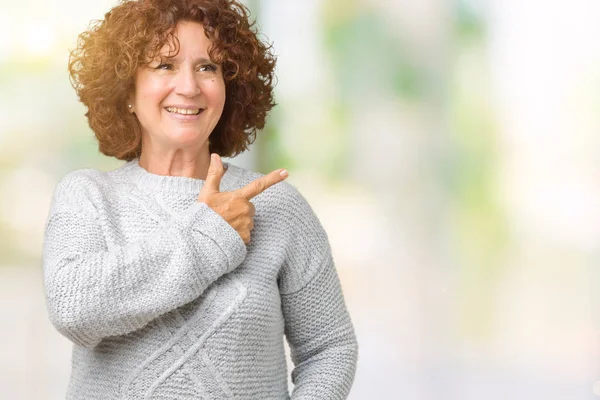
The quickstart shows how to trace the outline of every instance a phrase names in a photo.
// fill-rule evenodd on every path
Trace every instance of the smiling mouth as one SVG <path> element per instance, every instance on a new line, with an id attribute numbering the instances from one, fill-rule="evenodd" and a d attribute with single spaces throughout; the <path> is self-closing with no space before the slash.
<path id="1" fill-rule="evenodd" d="M 199 108 L 193 109 L 185 109 L 174 107 L 165 107 L 165 111 L 166 110 L 170 113 L 174 114 L 189 115 L 197 115 L 201 113 L 204 110 Z"/>

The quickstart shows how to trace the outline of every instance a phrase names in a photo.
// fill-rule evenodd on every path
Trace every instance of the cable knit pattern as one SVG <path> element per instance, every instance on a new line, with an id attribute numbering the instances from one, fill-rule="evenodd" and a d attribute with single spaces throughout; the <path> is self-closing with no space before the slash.
<path id="1" fill-rule="evenodd" d="M 206 204 L 196 201 L 204 180 L 152 174 L 141 167 L 136 159 L 109 173 L 86 168 L 66 174 L 56 187 L 46 225 L 43 252 L 44 283 L 50 319 L 56 329 L 73 342 L 72 371 L 66 399 L 136 399 L 277 399 L 346 399 L 353 381 L 357 358 L 357 341 L 345 304 L 325 231 L 303 196 L 285 180 L 251 199 L 256 209 L 250 245 L 246 245 L 234 229 Z M 236 190 L 263 175 L 225 162 L 227 169 L 221 181 L 221 191 Z M 289 395 L 283 339 L 286 335 L 295 367 L 292 372 L 293 390 Z"/>

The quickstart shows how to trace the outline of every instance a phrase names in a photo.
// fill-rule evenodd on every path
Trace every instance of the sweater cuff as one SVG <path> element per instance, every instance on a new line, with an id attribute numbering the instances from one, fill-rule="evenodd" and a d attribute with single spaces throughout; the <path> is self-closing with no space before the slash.
<path id="1" fill-rule="evenodd" d="M 184 213 L 184 218 L 189 224 L 190 228 L 212 239 L 227 257 L 229 266 L 227 273 L 236 268 L 245 258 L 247 250 L 246 245 L 235 229 L 218 214 L 205 203 L 196 201 L 193 205 L 188 208 Z"/>

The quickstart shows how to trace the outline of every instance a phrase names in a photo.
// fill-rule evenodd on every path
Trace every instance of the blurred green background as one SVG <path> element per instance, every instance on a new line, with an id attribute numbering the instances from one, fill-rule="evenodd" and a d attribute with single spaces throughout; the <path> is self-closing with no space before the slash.
<path id="1" fill-rule="evenodd" d="M 600 260 L 600 3 L 593 0 L 552 1 L 480 0 L 429 1 L 387 0 L 254 0 L 246 2 L 278 57 L 276 107 L 250 151 L 228 161 L 265 173 L 286 166 L 292 183 L 306 196 L 328 232 L 347 303 L 357 330 L 360 347 L 359 367 L 350 399 L 600 399 L 600 304 L 598 264 Z M 41 270 L 43 231 L 54 186 L 66 172 L 80 168 L 114 169 L 123 163 L 101 155 L 68 79 L 66 62 L 77 36 L 92 19 L 101 19 L 116 1 L 24 0 L 4 5 L 0 21 L 0 269 L 0 399 L 63 399 L 70 371 L 70 343 L 53 329 L 46 316 Z"/>

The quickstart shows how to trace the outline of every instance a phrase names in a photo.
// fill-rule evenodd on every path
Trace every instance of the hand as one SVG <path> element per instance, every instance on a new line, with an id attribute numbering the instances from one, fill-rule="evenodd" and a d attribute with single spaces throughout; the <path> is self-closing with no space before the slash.
<path id="1" fill-rule="evenodd" d="M 198 201 L 205 203 L 216 212 L 237 231 L 246 245 L 250 242 L 250 231 L 254 228 L 253 217 L 255 214 L 255 207 L 249 200 L 261 193 L 271 186 L 284 180 L 288 175 L 285 169 L 276 170 L 262 177 L 251 182 L 246 186 L 230 192 L 220 192 L 220 182 L 224 172 L 223 164 L 218 154 L 212 153 L 207 177 L 198 197 Z"/>

